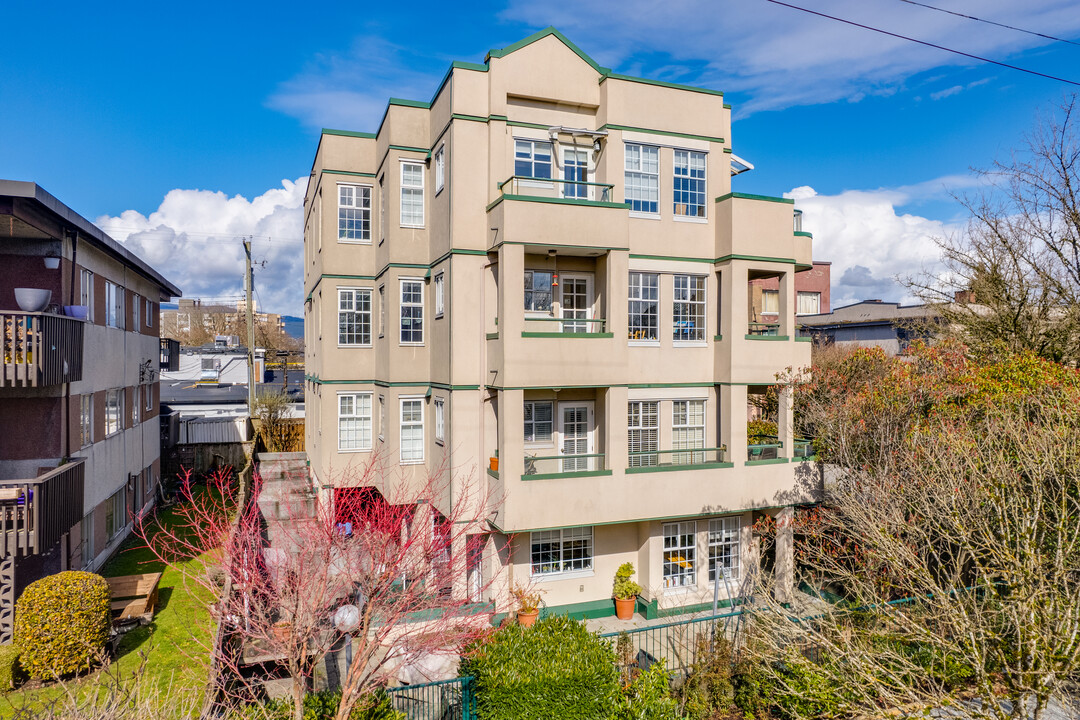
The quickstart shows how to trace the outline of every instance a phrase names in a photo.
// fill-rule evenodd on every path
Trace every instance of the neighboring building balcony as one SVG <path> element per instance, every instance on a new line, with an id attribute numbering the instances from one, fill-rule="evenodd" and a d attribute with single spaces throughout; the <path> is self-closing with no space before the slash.
<path id="1" fill-rule="evenodd" d="M 84 321 L 75 318 L 40 312 L 2 311 L 0 315 L 0 356 L 3 366 L 0 376 L 0 387 L 43 387 L 82 380 Z"/>
<path id="2" fill-rule="evenodd" d="M 0 551 L 8 555 L 33 555 L 48 551 L 76 524 L 82 520 L 85 472 L 85 458 L 74 458 L 69 462 L 31 479 L 0 480 Z"/>
<path id="3" fill-rule="evenodd" d="M 747 462 L 787 461 L 781 454 L 783 450 L 784 444 L 777 436 L 769 435 L 755 435 L 748 438 L 747 451 Z M 804 438 L 796 438 L 793 442 L 792 462 L 799 462 L 812 459 L 815 454 L 812 440 Z"/>
<path id="4" fill-rule="evenodd" d="M 162 371 L 175 372 L 179 371 L 180 341 L 169 338 L 160 338 L 160 359 L 159 368 Z"/>
<path id="5" fill-rule="evenodd" d="M 492 247 L 504 241 L 547 247 L 566 247 L 581 246 L 624 249 L 628 247 L 629 207 L 614 197 L 613 185 L 591 182 L 529 178 L 514 176 L 497 185 L 501 195 L 487 206 L 489 227 L 496 231 L 491 238 Z"/>

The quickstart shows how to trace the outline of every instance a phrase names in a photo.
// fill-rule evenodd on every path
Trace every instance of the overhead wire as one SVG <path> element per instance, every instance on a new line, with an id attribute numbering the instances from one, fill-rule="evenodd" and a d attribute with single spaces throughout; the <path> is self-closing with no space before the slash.
<path id="1" fill-rule="evenodd" d="M 1050 35 L 998 22 L 961 13 L 943 8 L 930 5 L 914 0 L 899 0 L 899 1 L 959 17 L 992 25 L 1003 28 L 1028 34 L 1044 38 L 1050 40 L 1080 46 L 1080 42 Z"/>
<path id="2" fill-rule="evenodd" d="M 864 29 L 958 55 L 983 62 L 1079 87 L 1080 82 L 1040 72 L 976 55 L 897 33 L 831 15 L 778 0 L 765 0 L 768 2 Z"/>

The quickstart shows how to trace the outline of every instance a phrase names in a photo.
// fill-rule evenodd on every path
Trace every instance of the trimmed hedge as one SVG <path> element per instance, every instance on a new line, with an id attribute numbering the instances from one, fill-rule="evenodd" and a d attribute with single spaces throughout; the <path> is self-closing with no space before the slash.
<path id="1" fill-rule="evenodd" d="M 34 678 L 52 679 L 88 669 L 101 655 L 109 636 L 110 620 L 110 593 L 108 584 L 102 576 L 80 571 L 67 571 L 43 578 L 30 584 L 17 601 L 14 630 L 15 646 L 19 647 L 20 665 Z"/>
<path id="2" fill-rule="evenodd" d="M 562 616 L 548 616 L 529 629 L 516 624 L 505 625 L 488 638 L 475 643 L 466 650 L 460 673 L 474 676 L 477 715 L 480 720 L 595 720 L 612 717 L 618 712 L 621 696 L 615 653 L 611 645 L 586 629 L 585 625 Z"/>
<path id="3" fill-rule="evenodd" d="M 0 646 L 0 693 L 4 693 L 14 688 L 22 678 L 21 668 L 19 664 L 19 649 L 14 645 Z"/>

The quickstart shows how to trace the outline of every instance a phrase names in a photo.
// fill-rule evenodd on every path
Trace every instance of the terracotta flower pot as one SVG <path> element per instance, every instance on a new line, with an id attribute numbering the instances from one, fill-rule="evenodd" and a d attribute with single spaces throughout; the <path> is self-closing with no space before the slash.
<path id="1" fill-rule="evenodd" d="M 530 627 L 534 625 L 538 617 L 539 613 L 539 609 L 535 609 L 529 612 L 519 610 L 517 613 L 517 620 L 518 624 L 524 627 Z"/>
<path id="2" fill-rule="evenodd" d="M 632 618 L 634 613 L 634 609 L 636 602 L 636 598 L 631 598 L 625 599 L 619 598 L 615 598 L 616 617 L 621 620 L 628 620 Z"/>
<path id="3" fill-rule="evenodd" d="M 291 632 L 291 625 L 287 624 L 274 624 L 272 628 L 273 635 L 276 641 L 281 642 L 285 642 L 288 638 Z"/>
<path id="4" fill-rule="evenodd" d="M 499 457 L 490 457 L 489 460 L 489 465 L 490 469 L 494 472 L 498 472 L 499 466 Z"/>

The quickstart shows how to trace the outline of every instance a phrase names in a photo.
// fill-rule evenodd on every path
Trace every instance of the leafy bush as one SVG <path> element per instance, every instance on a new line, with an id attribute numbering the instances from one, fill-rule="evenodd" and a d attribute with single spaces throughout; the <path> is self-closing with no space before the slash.
<path id="1" fill-rule="evenodd" d="M 43 578 L 30 584 L 17 601 L 14 628 L 15 645 L 19 648 L 21 666 L 33 677 L 51 679 L 87 669 L 101 654 L 109 637 L 110 619 L 110 591 L 106 579 L 92 573 L 77 571 L 67 571 Z"/>
<path id="2" fill-rule="evenodd" d="M 19 649 L 14 645 L 8 645 L 4 646 L 0 646 L 0 694 L 14 688 L 20 682 L 22 673 L 19 661 Z"/>
<path id="3" fill-rule="evenodd" d="M 260 704 L 249 705 L 233 713 L 231 720 L 293 720 L 294 710 L 292 698 L 283 698 L 275 700 L 268 700 Z M 393 709 L 389 696 L 381 691 L 358 701 L 350 714 L 350 720 L 403 720 L 405 716 Z M 304 698 L 304 707 L 303 720 L 334 720 L 341 700 L 341 691 L 321 691 L 307 694 Z"/>
<path id="4" fill-rule="evenodd" d="M 613 597 L 620 599 L 630 599 L 634 598 L 640 594 L 642 589 L 639 584 L 630 579 L 635 573 L 633 563 L 626 562 L 619 567 L 615 574 L 613 585 Z"/>
<path id="5" fill-rule="evenodd" d="M 694 662 L 688 669 L 686 677 L 679 688 L 678 695 L 680 708 L 687 718 L 696 719 L 709 718 L 719 714 L 727 714 L 732 710 L 734 703 L 734 689 L 731 678 L 731 649 L 726 639 L 718 636 L 711 647 L 707 637 L 699 637 L 697 642 Z"/>
<path id="6" fill-rule="evenodd" d="M 528 629 L 515 625 L 505 625 L 487 638 L 471 645 L 465 652 L 461 672 L 474 677 L 478 717 L 482 720 L 594 720 L 613 717 L 620 705 L 620 693 L 615 653 L 611 645 L 586 629 L 584 624 L 561 616 L 549 616 Z"/>
<path id="7" fill-rule="evenodd" d="M 778 427 L 776 422 L 766 420 L 759 419 L 748 421 L 747 432 L 748 438 L 752 439 L 758 436 L 777 436 L 778 432 Z"/>
<path id="8" fill-rule="evenodd" d="M 645 671 L 640 673 L 627 689 L 618 716 L 619 720 L 679 720 L 682 716 L 679 711 L 678 703 L 670 694 L 670 680 L 665 667 L 661 662 L 655 662 Z"/>

